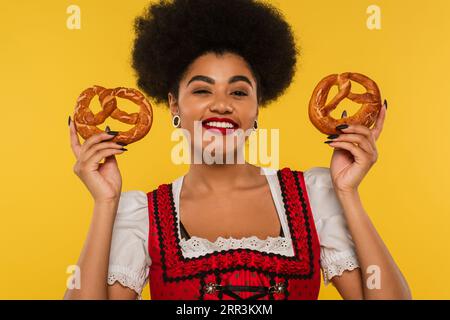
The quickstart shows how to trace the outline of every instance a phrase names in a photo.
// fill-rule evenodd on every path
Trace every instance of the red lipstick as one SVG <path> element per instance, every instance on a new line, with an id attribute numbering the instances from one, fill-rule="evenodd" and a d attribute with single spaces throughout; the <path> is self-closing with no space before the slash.
<path id="1" fill-rule="evenodd" d="M 202 125 L 205 129 L 217 131 L 224 135 L 230 134 L 234 132 L 235 130 L 239 128 L 239 125 L 234 121 L 232 119 L 226 118 L 211 117 L 206 119 L 202 121 Z"/>

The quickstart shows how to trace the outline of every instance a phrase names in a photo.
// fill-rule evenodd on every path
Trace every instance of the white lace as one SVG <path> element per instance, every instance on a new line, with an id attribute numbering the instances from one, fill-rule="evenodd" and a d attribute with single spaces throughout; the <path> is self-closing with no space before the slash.
<path id="1" fill-rule="evenodd" d="M 294 256 L 294 252 L 293 248 L 286 216 L 283 209 L 281 191 L 280 187 L 275 186 L 278 182 L 276 174 L 277 170 L 266 168 L 262 168 L 268 180 L 273 200 L 275 201 L 277 211 L 285 236 L 271 237 L 270 236 L 265 239 L 261 239 L 255 236 L 241 238 L 237 239 L 232 237 L 227 238 L 219 237 L 213 243 L 207 239 L 194 236 L 186 240 L 179 235 L 183 256 L 187 258 L 196 257 L 217 251 L 227 250 L 240 248 L 249 249 L 288 256 Z M 181 176 L 172 183 L 174 198 L 174 202 L 178 226 L 180 223 L 179 212 L 180 194 L 184 176 Z"/>
<path id="2" fill-rule="evenodd" d="M 212 252 L 226 250 L 243 248 L 245 249 L 249 249 L 288 256 L 294 256 L 294 253 L 291 241 L 285 237 L 277 236 L 279 237 L 270 237 L 270 236 L 263 240 L 255 236 L 247 237 L 236 239 L 232 237 L 227 238 L 219 237 L 213 243 L 207 239 L 194 236 L 188 239 L 181 238 L 180 245 L 183 252 L 183 256 L 189 258 L 202 256 Z"/>
<path id="3" fill-rule="evenodd" d="M 288 256 L 294 256 L 294 253 L 291 241 L 285 237 L 269 237 L 264 240 L 260 239 L 256 236 L 246 237 L 240 239 L 236 239 L 232 237 L 227 238 L 219 237 L 213 243 L 207 239 L 193 236 L 187 240 L 182 238 L 180 242 L 184 257 L 189 258 L 202 256 L 213 252 L 218 251 L 242 248 L 256 250 L 269 253 L 273 253 Z M 324 285 L 328 285 L 333 277 L 342 275 L 345 270 L 351 271 L 360 266 L 354 251 L 350 250 L 342 252 L 327 252 L 321 247 L 321 264 L 324 281 Z"/>
<path id="4" fill-rule="evenodd" d="M 324 285 L 328 285 L 331 279 L 335 276 L 341 276 L 345 270 L 351 271 L 355 269 L 360 267 L 355 252 L 351 250 L 329 254 L 326 257 L 321 249 L 321 264 L 324 282 Z"/>
<path id="5" fill-rule="evenodd" d="M 138 295 L 137 299 L 142 301 L 142 291 L 147 281 L 147 272 L 143 272 L 140 276 L 140 274 L 122 266 L 110 265 L 109 267 L 107 281 L 108 285 L 113 285 L 117 281 L 122 285 L 131 289 L 135 291 Z"/>

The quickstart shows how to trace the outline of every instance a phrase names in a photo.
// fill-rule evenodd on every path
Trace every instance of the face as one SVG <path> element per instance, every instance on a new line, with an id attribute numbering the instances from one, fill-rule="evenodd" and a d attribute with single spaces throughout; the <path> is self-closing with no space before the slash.
<path id="1" fill-rule="evenodd" d="M 257 90 L 257 84 L 247 63 L 241 56 L 231 53 L 220 55 L 213 53 L 207 53 L 197 58 L 188 68 L 179 85 L 178 100 L 169 92 L 169 105 L 172 115 L 179 115 L 181 119 L 181 128 L 187 130 L 190 136 L 191 152 L 195 150 L 203 152 L 206 148 L 210 150 L 214 149 L 213 155 L 218 152 L 224 156 L 229 153 L 236 154 L 242 145 L 238 141 L 244 142 L 253 127 L 258 115 Z M 199 144 L 193 142 L 200 131 L 202 139 Z M 233 141 L 230 147 L 229 140 Z M 240 134 L 240 138 L 236 137 Z"/>

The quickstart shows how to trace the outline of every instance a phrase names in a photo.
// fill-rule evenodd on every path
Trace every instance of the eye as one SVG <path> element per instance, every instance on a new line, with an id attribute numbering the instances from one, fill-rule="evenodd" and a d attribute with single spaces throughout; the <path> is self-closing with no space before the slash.
<path id="1" fill-rule="evenodd" d="M 195 94 L 206 94 L 210 93 L 209 91 L 205 90 L 199 90 L 192 92 Z M 247 93 L 242 91 L 234 91 L 233 94 L 236 94 L 238 96 L 247 96 Z"/>
<path id="2" fill-rule="evenodd" d="M 241 91 L 235 91 L 232 93 L 239 93 L 238 96 L 247 96 L 247 94 L 245 92 Z"/>
<path id="3" fill-rule="evenodd" d="M 192 92 L 195 94 L 200 94 L 211 93 L 209 91 L 203 90 L 199 90 L 197 91 Z"/>

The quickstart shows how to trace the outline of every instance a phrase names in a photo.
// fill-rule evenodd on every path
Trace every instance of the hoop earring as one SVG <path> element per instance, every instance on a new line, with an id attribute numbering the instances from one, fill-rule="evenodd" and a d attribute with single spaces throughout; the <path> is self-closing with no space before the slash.
<path id="1" fill-rule="evenodd" d="M 258 129 L 258 122 L 255 118 L 253 129 L 256 130 Z"/>
<path id="2" fill-rule="evenodd" d="M 172 119 L 172 123 L 173 127 L 178 128 L 179 128 L 181 120 L 180 116 L 179 115 L 175 115 Z"/>

